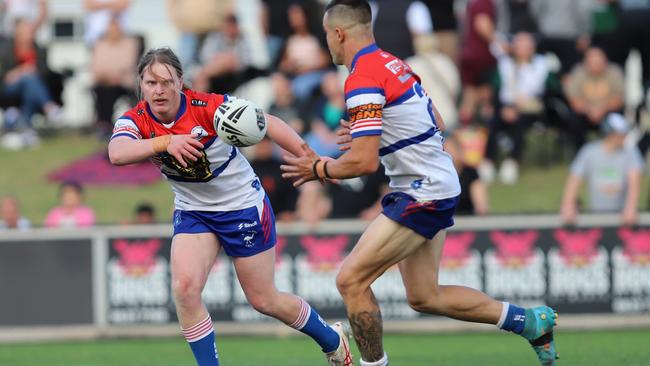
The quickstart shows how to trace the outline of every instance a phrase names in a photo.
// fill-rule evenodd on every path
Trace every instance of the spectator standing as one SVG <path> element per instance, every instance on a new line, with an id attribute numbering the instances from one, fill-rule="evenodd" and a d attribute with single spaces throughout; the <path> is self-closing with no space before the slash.
<path id="1" fill-rule="evenodd" d="M 576 117 L 569 119 L 568 131 L 572 137 L 577 151 L 584 143 L 589 130 L 599 130 L 601 121 L 610 112 L 621 112 L 624 106 L 625 81 L 622 70 L 616 65 L 609 63 L 606 55 L 600 48 L 592 47 L 585 54 L 584 63 L 573 70 L 566 85 L 566 92 L 570 106 Z"/>
<path id="2" fill-rule="evenodd" d="M 495 31 L 497 16 L 495 6 L 492 0 L 469 0 L 464 23 L 464 34 L 461 51 L 461 75 L 463 87 L 463 93 L 460 108 L 460 121 L 466 123 L 472 119 L 478 108 L 480 117 L 484 120 L 489 120 L 494 112 L 491 105 L 492 93 L 491 81 L 496 65 L 496 60 L 490 50 L 490 45 L 495 39 Z"/>
<path id="3" fill-rule="evenodd" d="M 93 91 L 95 98 L 96 125 L 98 136 L 103 137 L 110 137 L 113 127 L 113 114 L 116 101 L 123 96 L 127 96 L 134 100 L 135 96 L 132 92 L 136 75 L 136 68 L 139 55 L 139 46 L 136 39 L 125 34 L 117 18 L 113 18 L 106 33 L 96 44 L 92 52 L 91 64 L 94 82 Z"/>
<path id="4" fill-rule="evenodd" d="M 582 148 L 572 163 L 569 176 L 566 183 L 561 208 L 561 215 L 565 224 L 574 224 L 578 213 L 578 193 L 583 182 L 587 183 L 589 202 L 588 212 L 617 212 L 621 213 L 623 225 L 632 225 L 636 223 L 643 162 L 640 152 L 635 146 L 629 147 L 624 146 L 625 135 L 630 131 L 630 126 L 623 116 L 613 112 L 603 121 L 602 128 L 604 135 L 602 139 L 589 143 Z"/>
<path id="5" fill-rule="evenodd" d="M 93 210 L 89 207 L 84 205 L 83 187 L 79 184 L 75 182 L 63 182 L 59 188 L 59 204 L 50 210 L 46 217 L 44 225 L 48 227 L 68 228 L 93 226 L 95 223 L 95 215 Z"/>
<path id="6" fill-rule="evenodd" d="M 19 202 L 17 198 L 12 196 L 4 196 L 0 202 L 0 230 L 16 229 L 21 230 L 25 230 L 31 228 L 31 222 L 21 215 Z"/>

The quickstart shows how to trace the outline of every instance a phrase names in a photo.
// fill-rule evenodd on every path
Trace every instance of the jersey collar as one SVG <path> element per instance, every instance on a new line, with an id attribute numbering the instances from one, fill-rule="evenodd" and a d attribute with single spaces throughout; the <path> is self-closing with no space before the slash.
<path id="1" fill-rule="evenodd" d="M 377 51 L 379 49 L 376 43 L 372 43 L 358 51 L 356 55 L 354 57 L 351 64 L 351 72 L 353 71 L 358 60 L 361 56 Z"/>
<path id="2" fill-rule="evenodd" d="M 186 97 L 184 93 L 180 91 L 181 99 L 179 109 L 174 119 L 170 124 L 172 124 L 179 120 L 178 119 L 182 117 L 182 116 L 186 110 Z M 154 120 L 159 123 L 162 123 L 154 114 L 151 110 L 149 105 L 150 104 L 146 103 L 146 108 L 147 112 L 150 116 Z"/>

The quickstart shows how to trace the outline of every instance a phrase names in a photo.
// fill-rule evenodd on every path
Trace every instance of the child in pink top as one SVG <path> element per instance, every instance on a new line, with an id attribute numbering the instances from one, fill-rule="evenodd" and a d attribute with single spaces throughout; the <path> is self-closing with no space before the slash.
<path id="1" fill-rule="evenodd" d="M 65 182 L 60 186 L 59 193 L 60 205 L 51 209 L 46 218 L 44 225 L 48 227 L 70 228 L 77 227 L 85 227 L 95 225 L 95 215 L 93 210 L 83 204 L 83 189 L 81 185 L 75 182 Z"/>

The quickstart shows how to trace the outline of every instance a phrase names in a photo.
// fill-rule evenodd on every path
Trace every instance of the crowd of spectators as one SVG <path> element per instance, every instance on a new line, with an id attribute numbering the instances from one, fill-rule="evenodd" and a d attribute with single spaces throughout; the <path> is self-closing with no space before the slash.
<path id="1" fill-rule="evenodd" d="M 464 189 L 459 214 L 489 214 L 488 185 L 498 178 L 505 185 L 518 184 L 520 170 L 529 145 L 531 125 L 554 130 L 557 139 L 550 148 L 562 151 L 572 162 L 561 211 L 565 223 L 573 223 L 578 209 L 622 212 L 625 223 L 634 222 L 638 205 L 638 181 L 644 166 L 642 156 L 648 149 L 650 138 L 640 122 L 649 106 L 626 104 L 626 62 L 633 49 L 639 53 L 642 67 L 640 87 L 647 94 L 650 84 L 650 0 L 371 0 L 377 45 L 409 62 L 445 119 L 446 150 L 453 156 Z M 236 94 L 240 87 L 257 77 L 268 80 L 273 99 L 267 110 L 288 122 L 320 154 L 336 157 L 340 152 L 335 143 L 335 131 L 341 119 L 347 119 L 342 83 L 347 71 L 332 65 L 321 28 L 324 0 L 259 0 L 261 18 L 257 23 L 265 40 L 265 49 L 255 48 L 243 28 L 235 0 L 167 0 L 170 21 L 180 34 L 178 45 L 173 45 L 184 66 L 186 82 L 196 90 Z M 60 116 L 60 100 L 52 70 L 48 70 L 43 48 L 34 41 L 35 32 L 47 18 L 47 0 L 4 0 L 0 52 L 0 106 L 4 111 L 3 134 L 19 131 L 37 141 L 30 122 L 34 113 L 42 113 L 48 122 L 56 123 Z M 83 0 L 86 20 L 85 42 L 91 55 L 92 92 L 95 98 L 95 119 L 91 122 L 99 138 L 106 138 L 111 131 L 117 99 L 135 100 L 135 66 L 146 40 L 128 33 L 129 0 Z M 379 213 L 379 199 L 389 189 L 383 172 L 326 186 L 308 184 L 299 192 L 279 176 L 280 151 L 267 140 L 246 151 L 270 198 L 280 220 L 301 220 L 314 224 L 325 218 L 355 217 L 369 220 Z M 602 183 L 608 161 L 626 160 L 626 166 L 606 183 Z M 592 197 L 589 206 L 578 202 L 577 189 L 585 180 Z M 256 53 L 265 52 L 269 62 L 264 67 L 253 61 Z M 18 206 L 14 198 L 6 198 L 3 207 Z M 639 139 L 624 138 L 634 128 Z M 67 194 L 68 187 L 61 191 L 62 202 Z"/>

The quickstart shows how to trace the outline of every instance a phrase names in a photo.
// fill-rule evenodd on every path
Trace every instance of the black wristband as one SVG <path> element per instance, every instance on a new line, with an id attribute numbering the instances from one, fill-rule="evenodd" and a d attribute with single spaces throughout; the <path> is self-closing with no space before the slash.
<path id="1" fill-rule="evenodd" d="M 317 171 L 317 165 L 321 160 L 320 158 L 313 163 L 312 170 L 315 177 L 315 178 L 320 179 L 321 179 L 318 174 Z"/>
<path id="2" fill-rule="evenodd" d="M 329 161 L 325 161 L 324 164 L 323 168 L 325 177 L 328 179 L 332 179 L 332 178 L 329 174 L 327 169 L 327 165 Z"/>

